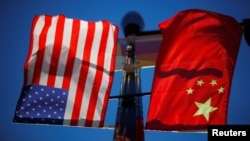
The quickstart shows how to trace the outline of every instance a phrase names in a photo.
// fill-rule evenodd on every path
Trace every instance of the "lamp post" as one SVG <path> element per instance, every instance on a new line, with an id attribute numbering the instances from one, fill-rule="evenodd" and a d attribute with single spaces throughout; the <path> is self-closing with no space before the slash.
<path id="1" fill-rule="evenodd" d="M 127 38 L 126 57 L 123 67 L 122 81 L 121 84 L 120 95 L 125 97 L 119 98 L 116 121 L 115 126 L 114 136 L 113 141 L 144 141 L 144 132 L 143 117 L 142 100 L 142 96 L 134 96 L 132 94 L 141 93 L 141 85 L 140 72 L 140 68 L 137 68 L 136 63 L 136 48 L 135 37 L 141 30 L 141 25 L 142 21 L 137 22 L 141 19 L 137 13 L 133 12 L 127 14 L 124 18 L 123 23 L 125 23 L 124 29 L 124 33 Z M 131 19 L 137 19 L 136 22 L 130 22 Z"/>

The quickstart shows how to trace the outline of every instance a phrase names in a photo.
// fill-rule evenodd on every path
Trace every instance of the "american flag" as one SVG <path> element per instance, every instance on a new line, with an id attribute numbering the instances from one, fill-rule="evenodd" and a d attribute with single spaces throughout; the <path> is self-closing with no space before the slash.
<path id="1" fill-rule="evenodd" d="M 38 15 L 34 17 L 32 24 L 29 50 L 24 67 L 24 81 L 23 88 L 16 107 L 14 122 L 52 124 L 58 124 L 75 126 L 98 127 L 103 127 L 107 105 L 113 81 L 115 63 L 116 49 L 118 33 L 118 27 L 111 23 L 105 20 L 94 22 L 68 18 L 63 15 L 52 16 L 48 15 Z"/>

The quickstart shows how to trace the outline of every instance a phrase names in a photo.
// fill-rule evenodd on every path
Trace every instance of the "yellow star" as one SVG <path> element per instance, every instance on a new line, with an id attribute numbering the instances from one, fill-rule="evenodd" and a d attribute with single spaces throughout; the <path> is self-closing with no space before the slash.
<path id="1" fill-rule="evenodd" d="M 209 83 L 213 86 L 217 85 L 217 80 L 213 80 Z"/>
<path id="2" fill-rule="evenodd" d="M 193 91 L 195 91 L 191 88 L 190 88 L 186 90 L 187 92 L 187 94 L 193 94 Z"/>
<path id="3" fill-rule="evenodd" d="M 204 103 L 195 102 L 195 103 L 198 108 L 198 109 L 194 115 L 193 116 L 203 115 L 208 122 L 209 120 L 209 116 L 210 112 L 212 112 L 218 109 L 217 107 L 213 107 L 209 104 L 211 104 L 211 97 Z"/>
<path id="4" fill-rule="evenodd" d="M 205 83 L 204 82 L 202 79 L 197 81 L 197 85 L 201 86 Z"/>
<path id="5" fill-rule="evenodd" d="M 217 89 L 219 93 L 220 94 L 224 92 L 224 88 L 222 86 L 218 89 Z"/>

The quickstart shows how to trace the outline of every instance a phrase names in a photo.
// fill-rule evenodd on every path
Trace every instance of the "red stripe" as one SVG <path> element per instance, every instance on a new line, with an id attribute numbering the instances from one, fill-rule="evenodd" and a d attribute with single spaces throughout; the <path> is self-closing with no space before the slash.
<path id="1" fill-rule="evenodd" d="M 32 23 L 32 27 L 30 35 L 30 45 L 29 50 L 24 66 L 24 86 L 29 84 L 27 84 L 28 82 L 28 73 L 29 61 L 31 57 L 33 49 L 34 38 L 35 34 L 34 36 L 34 30 L 36 27 L 37 22 L 39 18 L 39 16 L 35 16 Z"/>
<path id="2" fill-rule="evenodd" d="M 72 115 L 71 125 L 77 125 L 80 113 L 80 109 L 84 92 L 87 76 L 88 75 L 87 73 L 89 69 L 90 61 L 90 57 L 92 46 L 95 30 L 95 23 L 91 22 L 88 22 L 88 26 L 87 33 L 86 42 L 84 46 L 84 51 L 83 58 L 80 75 L 79 77 L 79 81 L 78 81 L 76 94 L 74 106 L 73 110 Z"/>
<path id="3" fill-rule="evenodd" d="M 55 79 L 57 74 L 57 72 L 59 61 L 62 45 L 63 38 L 63 34 L 65 21 L 65 17 L 61 15 L 59 15 L 56 27 L 54 44 L 51 59 L 50 64 L 48 77 L 47 86 L 53 87 L 55 83 Z"/>
<path id="4" fill-rule="evenodd" d="M 41 74 L 42 70 L 41 71 L 42 67 L 43 61 L 45 49 L 46 43 L 47 33 L 49 28 L 51 24 L 52 18 L 51 16 L 45 16 L 45 24 L 39 37 L 39 44 L 37 54 L 37 58 L 35 64 L 34 72 L 33 74 L 33 78 L 32 82 L 35 84 L 39 84 Z"/>
<path id="5" fill-rule="evenodd" d="M 115 27 L 113 29 L 114 35 L 113 33 L 114 42 L 112 55 L 110 67 L 110 73 L 109 78 L 108 85 L 104 100 L 104 105 L 103 103 L 104 107 L 106 107 L 108 104 L 108 102 L 110 94 L 113 81 L 114 76 L 115 64 L 115 60 L 117 49 L 118 33 L 119 30 L 117 26 L 113 25 L 111 25 Z M 104 123 L 104 120 L 106 113 L 107 108 L 103 108 L 102 107 L 101 116 L 100 125 L 98 126 L 103 127 Z"/>
<path id="6" fill-rule="evenodd" d="M 96 74 L 94 80 L 94 84 L 93 82 L 92 88 L 89 105 L 87 112 L 87 119 L 85 125 L 85 126 L 90 127 L 92 126 L 93 118 L 95 111 L 97 101 L 100 88 L 102 80 L 104 68 L 103 69 L 104 63 L 106 50 L 108 34 L 109 32 L 109 25 L 107 22 L 103 22 L 103 29 L 101 39 L 99 53 L 98 51 Z"/>
<path id="7" fill-rule="evenodd" d="M 73 20 L 72 30 L 71 35 L 70 46 L 66 64 L 65 69 L 63 80 L 62 88 L 65 89 L 69 89 L 70 85 L 71 78 L 73 70 L 74 65 L 74 61 L 73 57 L 74 59 L 76 55 L 76 53 L 78 42 L 80 30 L 80 20 Z"/>

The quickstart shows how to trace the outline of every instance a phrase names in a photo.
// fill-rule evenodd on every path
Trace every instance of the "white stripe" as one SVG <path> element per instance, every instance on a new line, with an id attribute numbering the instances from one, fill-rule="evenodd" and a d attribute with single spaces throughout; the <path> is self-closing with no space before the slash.
<path id="1" fill-rule="evenodd" d="M 44 48 L 45 50 L 43 60 L 42 68 L 41 73 L 40 80 L 39 84 L 43 85 L 47 85 L 48 75 L 50 65 L 51 61 L 52 54 L 54 45 L 56 29 L 56 27 L 58 19 L 59 16 L 54 16 L 56 17 L 52 17 L 52 21 L 51 25 L 48 30 L 46 41 L 45 48 Z"/>
<path id="2" fill-rule="evenodd" d="M 32 84 L 32 82 L 34 71 L 34 70 L 37 56 L 39 44 L 39 37 L 41 33 L 45 23 L 45 16 L 39 16 L 38 20 L 36 24 L 37 25 L 33 25 L 36 26 L 32 28 L 34 28 L 33 33 L 31 33 L 33 38 L 33 45 L 32 45 L 33 47 L 30 59 L 28 61 L 28 74 L 27 83 L 26 85 Z"/>
<path id="3" fill-rule="evenodd" d="M 66 17 L 64 25 L 64 30 L 62 42 L 62 46 L 59 58 L 59 63 L 57 67 L 57 70 L 55 82 L 55 87 L 60 88 L 62 88 L 64 74 L 67 61 L 67 57 L 69 52 L 70 42 L 72 31 L 72 24 L 73 20 L 71 19 L 67 19 Z"/>
<path id="4" fill-rule="evenodd" d="M 72 115 L 74 104 L 76 94 L 77 86 L 79 79 L 80 71 L 82 63 L 82 59 L 84 51 L 84 47 L 86 40 L 87 33 L 86 31 L 88 27 L 88 23 L 84 21 L 80 21 L 80 31 L 77 45 L 76 58 L 78 59 L 75 59 L 73 69 L 72 77 L 70 83 L 69 93 L 67 102 L 66 109 L 64 117 L 64 123 L 65 125 L 69 125 L 70 124 L 70 120 Z"/>
<path id="5" fill-rule="evenodd" d="M 92 91 L 93 83 L 95 78 L 96 72 L 96 66 L 97 62 L 98 54 L 100 48 L 100 44 L 102 33 L 103 27 L 102 22 L 96 22 L 95 25 L 95 30 L 92 47 L 91 50 L 90 59 L 90 63 L 89 70 L 87 74 L 88 74 L 87 76 L 86 83 L 84 91 L 84 95 L 83 96 L 81 110 L 79 119 L 85 119 L 87 118 L 87 114 L 90 101 L 90 99 Z M 78 123 L 78 125 L 84 125 L 85 120 L 80 120 Z"/>
<path id="6" fill-rule="evenodd" d="M 104 107 L 103 107 L 105 95 L 108 87 L 109 80 L 110 70 L 112 55 L 114 44 L 114 32 L 116 27 L 112 25 L 110 25 L 108 36 L 106 47 L 104 63 L 104 69 L 103 76 L 101 84 L 101 88 L 98 94 L 98 99 L 94 115 L 93 120 L 96 121 L 100 121 L 101 119 L 101 113 Z M 93 122 L 93 126 L 96 127 L 100 126 L 99 125 L 99 123 L 97 122 Z"/>

